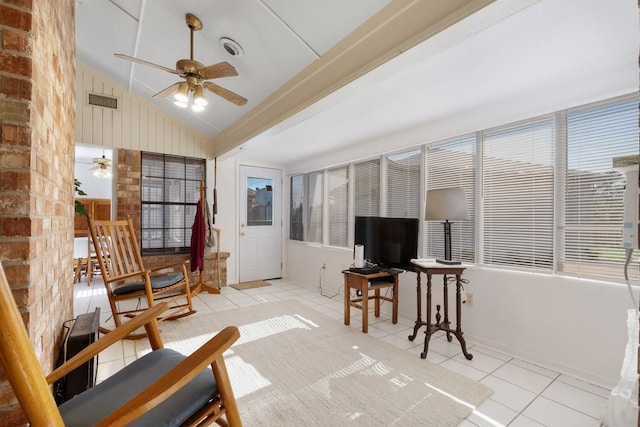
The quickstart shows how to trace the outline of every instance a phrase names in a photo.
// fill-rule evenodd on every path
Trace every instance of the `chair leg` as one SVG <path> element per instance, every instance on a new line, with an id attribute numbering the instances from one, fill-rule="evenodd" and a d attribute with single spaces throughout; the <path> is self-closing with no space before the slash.
<path id="1" fill-rule="evenodd" d="M 222 397 L 223 405 L 225 409 L 225 417 L 230 427 L 238 427 L 242 426 L 242 423 L 234 394 L 232 389 L 230 380 L 224 359 L 221 357 L 213 363 L 212 368 L 220 396 Z"/>
<path id="2" fill-rule="evenodd" d="M 83 258 L 76 258 L 75 261 L 74 281 L 74 284 L 80 282 L 81 278 L 81 274 L 82 268 Z"/>

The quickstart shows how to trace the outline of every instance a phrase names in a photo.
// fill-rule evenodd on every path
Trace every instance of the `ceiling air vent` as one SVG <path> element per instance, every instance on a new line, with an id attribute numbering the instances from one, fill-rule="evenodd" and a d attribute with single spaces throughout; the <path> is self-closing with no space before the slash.
<path id="1" fill-rule="evenodd" d="M 112 97 L 88 92 L 88 105 L 117 110 L 118 108 L 118 97 Z"/>

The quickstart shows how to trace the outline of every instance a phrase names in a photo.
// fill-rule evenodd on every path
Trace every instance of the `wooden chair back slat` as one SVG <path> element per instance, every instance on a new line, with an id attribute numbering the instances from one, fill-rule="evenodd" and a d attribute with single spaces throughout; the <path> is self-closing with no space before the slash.
<path id="1" fill-rule="evenodd" d="M 138 249 L 135 232 L 129 218 L 128 220 L 103 221 L 95 221 L 90 219 L 89 222 L 92 235 L 98 243 L 96 249 L 98 252 L 99 265 L 106 267 L 103 273 L 104 281 L 109 283 L 119 281 L 124 277 L 132 274 L 144 271 L 144 265 Z"/>

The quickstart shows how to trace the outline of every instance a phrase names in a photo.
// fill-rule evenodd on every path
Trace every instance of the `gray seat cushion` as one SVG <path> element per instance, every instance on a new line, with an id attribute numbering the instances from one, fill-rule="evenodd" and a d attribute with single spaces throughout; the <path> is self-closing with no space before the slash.
<path id="1" fill-rule="evenodd" d="M 156 290 L 171 286 L 183 280 L 184 276 L 181 274 L 172 274 L 170 275 L 151 277 L 151 285 L 152 289 Z M 145 282 L 137 282 L 135 283 L 128 284 L 115 289 L 113 292 L 114 295 L 123 295 L 128 293 L 140 291 L 145 289 Z"/>
<path id="2" fill-rule="evenodd" d="M 161 349 L 152 352 L 135 361 L 104 381 L 62 404 L 59 408 L 66 427 L 76 427 L 92 426 L 99 421 L 124 404 L 175 366 L 186 357 L 171 349 Z M 161 404 L 128 425 L 129 426 L 179 426 L 207 402 L 219 393 L 211 369 L 206 369 L 171 397 Z"/>

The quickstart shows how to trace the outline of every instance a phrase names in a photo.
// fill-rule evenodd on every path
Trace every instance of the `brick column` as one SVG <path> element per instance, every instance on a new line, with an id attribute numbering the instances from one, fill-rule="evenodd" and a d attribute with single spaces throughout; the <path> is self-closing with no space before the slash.
<path id="1" fill-rule="evenodd" d="M 75 65 L 74 0 L 0 0 L 0 258 L 41 365 L 46 374 L 52 370 L 58 351 L 63 321 L 73 317 L 73 245 L 74 187 Z M 0 425 L 19 425 L 27 422 L 4 376 L 0 371 Z"/>

